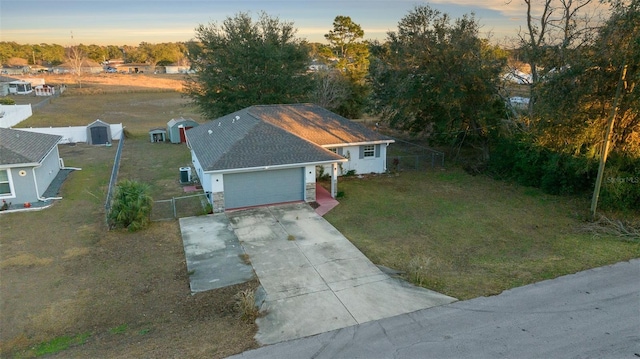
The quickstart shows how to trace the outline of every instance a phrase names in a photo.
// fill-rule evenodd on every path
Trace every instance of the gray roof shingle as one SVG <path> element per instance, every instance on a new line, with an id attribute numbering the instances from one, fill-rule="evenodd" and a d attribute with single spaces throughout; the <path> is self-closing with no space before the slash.
<path id="1" fill-rule="evenodd" d="M 350 120 L 315 104 L 291 104 L 289 105 L 263 105 L 248 107 L 249 112 L 256 117 L 297 135 L 321 146 L 348 144 L 381 141 L 395 142 L 389 137 L 378 133 L 359 123 Z"/>
<path id="2" fill-rule="evenodd" d="M 21 130 L 8 129 L 4 128 L 0 128 L 0 165 L 12 165 L 40 163 L 51 150 L 61 140 L 62 136 L 38 133 Z"/>
<path id="3" fill-rule="evenodd" d="M 224 170 L 240 168 L 248 168 L 331 161 L 342 161 L 344 158 L 320 146 L 259 118 L 250 111 L 254 107 L 249 107 L 186 131 L 188 142 L 205 171 Z"/>

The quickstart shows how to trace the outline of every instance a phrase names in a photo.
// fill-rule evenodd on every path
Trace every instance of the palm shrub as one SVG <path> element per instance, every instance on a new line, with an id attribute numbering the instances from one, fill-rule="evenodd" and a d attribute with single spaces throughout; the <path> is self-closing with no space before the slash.
<path id="1" fill-rule="evenodd" d="M 125 228 L 133 232 L 144 228 L 149 224 L 153 201 L 150 195 L 150 188 L 148 184 L 132 180 L 122 180 L 117 186 L 108 218 L 110 228 Z"/>

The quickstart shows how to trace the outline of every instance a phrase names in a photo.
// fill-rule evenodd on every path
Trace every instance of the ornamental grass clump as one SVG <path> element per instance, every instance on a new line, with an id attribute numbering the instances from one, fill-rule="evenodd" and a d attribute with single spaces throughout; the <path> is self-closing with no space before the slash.
<path id="1" fill-rule="evenodd" d="M 143 183 L 131 180 L 125 180 L 120 182 L 117 186 L 108 218 L 109 228 L 123 228 L 133 232 L 149 226 L 153 200 L 150 194 L 150 188 L 148 184 Z"/>

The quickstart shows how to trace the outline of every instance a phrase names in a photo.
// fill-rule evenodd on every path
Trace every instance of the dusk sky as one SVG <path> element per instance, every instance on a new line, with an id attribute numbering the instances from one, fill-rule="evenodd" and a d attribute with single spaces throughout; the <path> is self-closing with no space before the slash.
<path id="1" fill-rule="evenodd" d="M 427 2 L 412 0 L 282 0 L 278 1 L 220 0 L 54 0 L 0 0 L 0 41 L 14 41 L 21 44 L 55 43 L 64 46 L 76 44 L 119 45 L 138 45 L 142 42 L 154 43 L 187 41 L 194 38 L 195 28 L 200 24 L 217 23 L 240 12 L 249 12 L 255 17 L 262 11 L 286 21 L 292 21 L 298 30 L 297 36 L 311 41 L 324 42 L 323 36 L 332 28 L 333 19 L 339 15 L 350 16 L 354 22 L 360 24 L 365 32 L 365 38 L 384 41 L 387 31 L 396 30 L 398 21 L 418 4 L 426 4 L 457 19 L 465 14 L 474 13 L 482 26 L 481 36 L 486 38 L 490 32 L 493 40 L 501 42 L 507 37 L 514 37 L 524 20 L 525 9 L 521 0 L 487 0 L 480 2 L 476 0 L 435 0 Z"/>

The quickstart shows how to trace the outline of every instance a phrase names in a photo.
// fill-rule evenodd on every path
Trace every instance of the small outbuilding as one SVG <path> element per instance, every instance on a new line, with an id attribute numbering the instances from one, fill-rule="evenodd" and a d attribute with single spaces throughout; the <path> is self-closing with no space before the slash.
<path id="1" fill-rule="evenodd" d="M 186 143 L 186 137 L 185 133 L 188 129 L 199 126 L 199 123 L 198 123 L 192 119 L 186 119 L 182 117 L 178 119 L 171 119 L 167 124 L 167 134 L 171 143 Z"/>
<path id="2" fill-rule="evenodd" d="M 162 142 L 166 142 L 167 138 L 167 133 L 166 129 L 162 128 L 154 128 L 149 131 L 150 139 L 152 143 Z"/>
<path id="3" fill-rule="evenodd" d="M 112 143 L 112 136 L 111 132 L 110 125 L 98 119 L 86 127 L 87 133 L 87 144 L 94 145 L 104 145 Z"/>
<path id="4" fill-rule="evenodd" d="M 43 84 L 44 85 L 39 85 L 34 88 L 35 90 L 35 95 L 38 96 L 52 96 L 55 94 L 55 90 L 54 86 Z"/>

